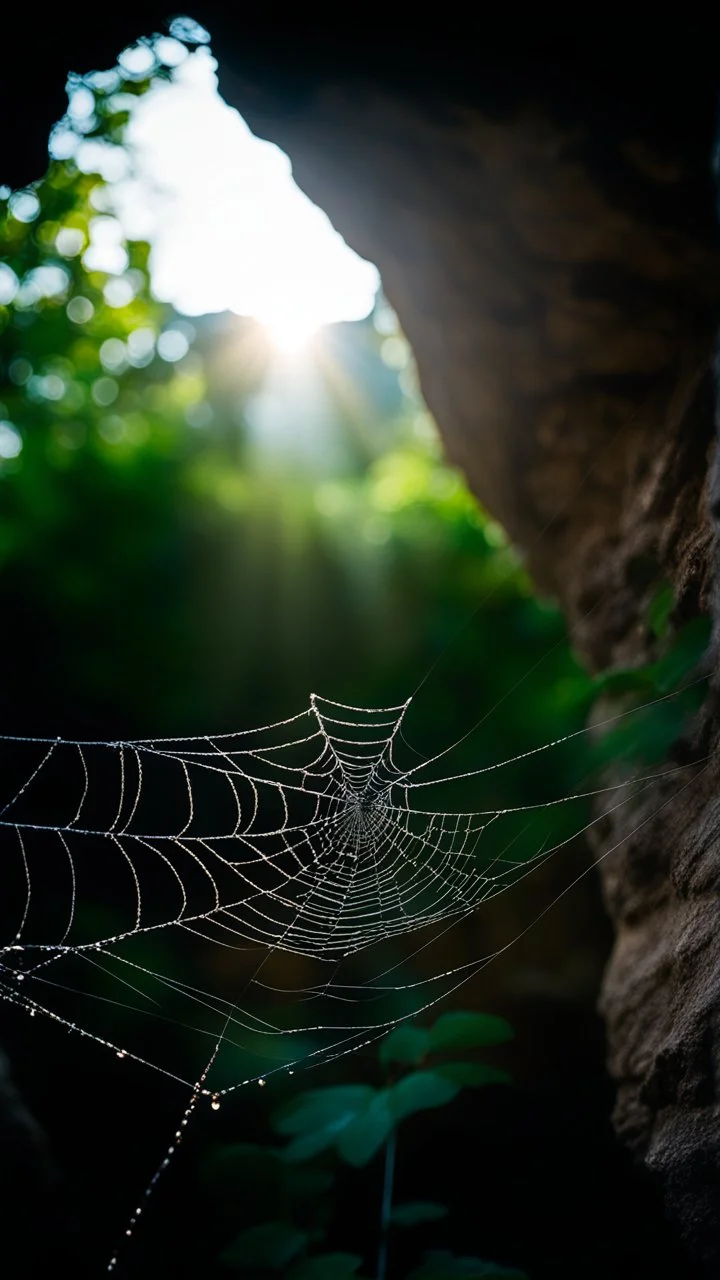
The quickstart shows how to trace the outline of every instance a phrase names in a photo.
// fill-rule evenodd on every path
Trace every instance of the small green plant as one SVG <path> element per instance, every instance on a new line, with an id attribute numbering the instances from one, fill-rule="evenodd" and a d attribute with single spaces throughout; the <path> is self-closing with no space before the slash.
<path id="1" fill-rule="evenodd" d="M 652 640 L 653 660 L 637 667 L 619 668 L 600 673 L 594 680 L 594 698 L 610 698 L 614 704 L 624 704 L 633 714 L 621 719 L 597 742 L 594 754 L 597 764 L 625 761 L 652 765 L 663 760 L 699 709 L 705 696 L 707 681 L 703 677 L 701 664 L 710 640 L 711 622 L 707 616 L 698 616 L 680 625 L 673 623 L 674 597 L 670 584 L 662 582 L 653 595 L 646 612 L 645 621 Z"/>
<path id="2" fill-rule="evenodd" d="M 386 1279 L 392 1232 L 439 1220 L 447 1214 L 447 1206 L 431 1201 L 396 1202 L 394 1196 L 395 1165 L 399 1128 L 410 1115 L 446 1105 L 464 1089 L 508 1082 L 507 1072 L 480 1059 L 478 1052 L 511 1039 L 513 1031 L 505 1019 L 475 1012 L 454 1011 L 441 1015 L 431 1028 L 402 1023 L 381 1041 L 378 1054 L 382 1084 L 341 1084 L 304 1091 L 284 1103 L 272 1116 L 272 1129 L 287 1142 L 280 1149 L 243 1143 L 218 1149 L 206 1171 L 227 1200 L 234 1194 L 243 1196 L 244 1222 L 271 1209 L 272 1217 L 243 1227 L 220 1257 L 226 1267 L 255 1276 L 282 1276 L 284 1280 L 350 1280 L 363 1265 L 363 1258 L 354 1253 L 322 1252 L 331 1218 L 328 1197 L 338 1160 L 359 1170 L 383 1154 L 376 1273 L 377 1280 Z M 459 1257 L 446 1250 L 429 1253 L 407 1280 L 523 1279 L 523 1273 L 474 1257 Z"/>

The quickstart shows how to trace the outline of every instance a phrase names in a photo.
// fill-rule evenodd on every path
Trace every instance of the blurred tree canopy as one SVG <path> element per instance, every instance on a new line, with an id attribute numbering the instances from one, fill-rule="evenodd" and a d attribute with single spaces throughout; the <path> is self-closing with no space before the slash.
<path id="1" fill-rule="evenodd" d="M 113 211 L 113 181 L 132 162 L 121 146 L 133 101 L 169 72 L 156 56 L 152 72 L 132 75 L 120 68 L 70 82 L 70 115 L 56 129 L 49 173 L 30 190 L 5 195 L 1 236 L 0 563 L 10 625 L 5 632 L 3 712 L 6 729 L 73 732 L 93 725 L 108 734 L 216 730 L 268 720 L 304 705 L 312 688 L 358 702 L 406 697 L 439 658 L 418 716 L 419 732 L 432 725 L 433 743 L 464 728 L 467 698 L 481 713 L 522 679 L 521 696 L 506 698 L 492 725 L 491 755 L 512 754 L 530 737 L 551 738 L 577 722 L 587 686 L 565 644 L 558 612 L 536 599 L 501 530 L 480 511 L 458 474 L 443 465 L 435 431 L 416 389 L 411 354 L 382 298 L 372 318 L 326 331 L 312 371 L 282 366 L 253 321 L 229 316 L 184 320 L 151 294 L 148 244 L 127 241 Z M 534 661 L 550 648 L 551 653 L 529 677 Z"/>

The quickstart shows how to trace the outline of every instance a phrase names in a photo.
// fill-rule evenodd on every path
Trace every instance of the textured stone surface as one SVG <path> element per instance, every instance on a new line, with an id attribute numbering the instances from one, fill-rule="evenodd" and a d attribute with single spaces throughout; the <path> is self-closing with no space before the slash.
<path id="1" fill-rule="evenodd" d="M 660 576 L 672 580 L 679 623 L 711 608 L 715 539 L 707 498 L 713 455 L 713 311 L 720 281 L 710 188 L 677 152 L 654 150 L 622 126 L 599 154 L 592 125 L 556 123 L 550 110 L 523 101 L 501 112 L 447 105 L 443 111 L 367 88 L 322 87 L 290 113 L 259 88 L 225 77 L 223 88 L 257 131 L 289 151 L 297 179 L 357 250 L 375 261 L 417 358 L 422 386 L 452 460 L 464 469 L 476 493 L 524 549 L 537 582 L 562 600 L 578 649 L 593 669 L 645 661 L 652 651 L 644 613 Z M 717 715 L 710 705 L 696 734 L 641 800 L 617 808 L 599 823 L 594 846 L 617 938 L 601 993 L 612 1073 L 617 1081 L 616 1130 L 660 1180 L 667 1205 L 695 1253 L 715 1275 L 720 1259 L 720 1119 L 715 1088 L 720 1056 L 720 949 L 717 767 L 706 759 L 716 737 Z"/>

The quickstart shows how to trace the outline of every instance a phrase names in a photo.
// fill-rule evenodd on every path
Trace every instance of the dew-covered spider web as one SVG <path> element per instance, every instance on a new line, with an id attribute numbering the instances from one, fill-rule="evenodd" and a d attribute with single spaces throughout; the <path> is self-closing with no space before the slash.
<path id="1" fill-rule="evenodd" d="M 299 1026 L 274 1027 L 243 1009 L 253 985 L 268 991 L 269 958 L 292 957 L 279 967 L 319 978 L 297 986 L 302 996 L 350 999 L 341 977 L 347 961 L 391 939 L 465 916 L 556 851 L 548 829 L 536 848 L 522 839 L 539 813 L 582 802 L 590 790 L 530 805 L 474 810 L 451 803 L 469 795 L 480 777 L 549 751 L 557 742 L 482 768 L 449 775 L 450 748 L 421 762 L 402 734 L 406 704 L 365 710 L 313 695 L 307 710 L 269 726 L 228 735 L 121 742 L 76 742 L 59 739 L 3 738 L 1 821 L 5 902 L 14 902 L 18 929 L 0 948 L 0 992 L 28 1010 L 62 1018 L 63 993 L 87 993 L 95 1015 L 114 984 L 116 997 L 148 1015 L 161 1015 L 163 1000 L 201 1016 L 199 1029 L 214 1035 L 218 1024 L 206 1028 L 207 1015 L 228 1016 L 228 1039 L 234 1027 L 256 1035 L 299 1034 Z M 233 1003 L 158 969 L 138 956 L 162 959 L 166 933 L 183 934 L 195 955 L 231 950 L 246 958 L 239 967 L 247 978 L 245 991 Z M 336 1052 L 339 1025 L 331 1019 L 323 1029 Z M 376 1018 L 357 1034 L 384 1027 Z M 90 1017 L 82 1032 L 93 1035 Z"/>
<path id="2" fill-rule="evenodd" d="M 446 996 L 492 958 L 479 946 L 476 960 L 421 975 L 405 968 L 395 945 L 402 938 L 410 958 L 593 824 L 587 797 L 601 795 L 603 813 L 636 799 L 653 777 L 554 796 L 535 804 L 473 808 L 480 790 L 502 793 L 501 774 L 585 735 L 584 728 L 509 760 L 452 773 L 453 747 L 426 759 L 410 744 L 403 727 L 409 703 L 365 710 L 313 695 L 306 710 L 269 726 L 225 735 L 109 742 L 30 738 L 0 738 L 0 832 L 5 920 L 13 916 L 12 932 L 0 942 L 0 997 L 188 1085 L 191 1111 L 204 1096 L 218 1106 L 223 1095 L 275 1072 L 320 1064 L 367 1043 Z"/>

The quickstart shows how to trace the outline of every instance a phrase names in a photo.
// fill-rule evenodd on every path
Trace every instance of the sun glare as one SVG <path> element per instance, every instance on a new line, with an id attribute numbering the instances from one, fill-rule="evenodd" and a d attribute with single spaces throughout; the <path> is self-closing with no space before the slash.
<path id="1" fill-rule="evenodd" d="M 116 183 L 117 213 L 128 236 L 150 240 L 153 292 L 188 316 L 228 310 L 258 319 L 274 344 L 284 352 L 299 352 L 324 324 L 365 318 L 372 310 L 380 281 L 376 267 L 350 250 L 327 218 L 294 184 L 289 158 L 273 144 L 255 138 L 237 112 L 226 105 L 218 95 L 214 58 L 203 48 L 175 69 L 173 82 L 161 84 L 137 104 L 127 135 L 134 159 L 134 174 Z"/>
<path id="2" fill-rule="evenodd" d="M 263 326 L 271 344 L 284 354 L 290 356 L 299 354 L 308 348 L 322 324 L 315 324 L 305 317 L 289 315 L 286 317 L 278 316 L 276 320 L 266 321 Z"/>

